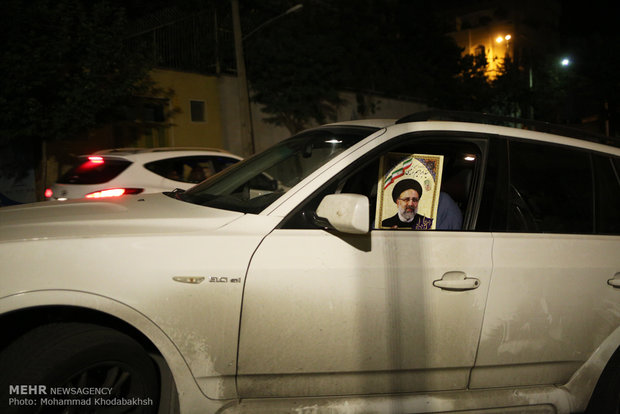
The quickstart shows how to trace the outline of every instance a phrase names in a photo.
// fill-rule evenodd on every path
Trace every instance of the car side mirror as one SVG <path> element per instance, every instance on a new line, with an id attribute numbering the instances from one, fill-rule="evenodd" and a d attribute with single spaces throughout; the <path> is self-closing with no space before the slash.
<path id="1" fill-rule="evenodd" d="M 357 194 L 330 194 L 323 198 L 316 211 L 316 215 L 319 220 L 317 224 L 324 226 L 326 224 L 338 231 L 345 233 L 360 234 L 364 234 L 369 232 L 369 199 L 365 196 Z"/>

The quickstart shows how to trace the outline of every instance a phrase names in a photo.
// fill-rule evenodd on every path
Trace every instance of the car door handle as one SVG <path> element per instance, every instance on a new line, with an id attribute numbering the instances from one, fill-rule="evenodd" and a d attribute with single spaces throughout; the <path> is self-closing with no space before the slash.
<path id="1" fill-rule="evenodd" d="M 478 288 L 480 284 L 479 279 L 475 278 L 468 278 L 464 272 L 456 271 L 452 271 L 444 274 L 441 279 L 433 281 L 433 286 L 437 287 L 443 290 L 458 291 L 472 290 Z"/>
<path id="2" fill-rule="evenodd" d="M 607 283 L 611 286 L 615 288 L 620 288 L 620 272 L 619 272 L 615 274 L 613 278 L 608 280 Z"/>

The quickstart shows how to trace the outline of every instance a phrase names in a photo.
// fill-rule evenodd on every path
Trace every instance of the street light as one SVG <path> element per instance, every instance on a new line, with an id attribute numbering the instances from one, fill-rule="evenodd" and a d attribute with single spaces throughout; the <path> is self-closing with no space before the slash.
<path id="1" fill-rule="evenodd" d="M 240 109 L 240 129 L 242 145 L 243 147 L 242 152 L 244 156 L 250 155 L 255 152 L 255 146 L 252 122 L 251 109 L 248 88 L 243 46 L 243 41 L 267 25 L 284 16 L 297 11 L 304 6 L 301 4 L 295 5 L 279 15 L 272 18 L 261 24 L 244 36 L 242 34 L 239 12 L 239 0 L 231 0 L 231 6 L 233 21 L 233 29 L 237 69 Z"/>
<path id="2" fill-rule="evenodd" d="M 501 35 L 499 36 L 495 39 L 497 43 L 501 43 L 505 41 L 509 41 L 511 39 L 511 35 L 509 34 L 502 36 Z"/>
<path id="3" fill-rule="evenodd" d="M 272 18 L 266 21 L 258 26 L 242 37 L 242 40 L 245 41 L 252 35 L 266 26 L 272 23 L 276 20 L 281 18 L 287 15 L 298 11 L 303 8 L 303 4 L 297 4 L 279 15 Z"/>

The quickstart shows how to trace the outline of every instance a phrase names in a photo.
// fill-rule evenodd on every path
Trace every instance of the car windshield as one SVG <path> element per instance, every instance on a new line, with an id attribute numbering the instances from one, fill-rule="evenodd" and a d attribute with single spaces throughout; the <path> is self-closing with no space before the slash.
<path id="1" fill-rule="evenodd" d="M 310 130 L 283 141 L 267 150 L 229 168 L 221 173 L 182 193 L 174 195 L 181 200 L 200 205 L 241 212 L 257 214 L 313 172 L 337 155 L 377 130 L 378 128 L 333 126 Z"/>

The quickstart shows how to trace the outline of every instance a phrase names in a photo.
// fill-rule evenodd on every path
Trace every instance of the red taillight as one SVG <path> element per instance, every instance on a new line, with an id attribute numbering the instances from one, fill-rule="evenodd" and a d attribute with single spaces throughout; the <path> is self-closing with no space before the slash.
<path id="1" fill-rule="evenodd" d="M 83 173 L 88 170 L 103 166 L 105 162 L 104 158 L 100 156 L 90 156 L 75 170 L 78 172 Z"/>
<path id="2" fill-rule="evenodd" d="M 98 191 L 85 195 L 86 198 L 98 198 L 119 197 L 124 195 L 133 194 L 139 194 L 145 190 L 141 188 L 113 188 L 111 189 L 107 189 Z"/>
<path id="3" fill-rule="evenodd" d="M 47 188 L 44 193 L 44 196 L 47 198 L 51 198 L 53 194 L 53 193 L 52 189 L 48 188 Z"/>

